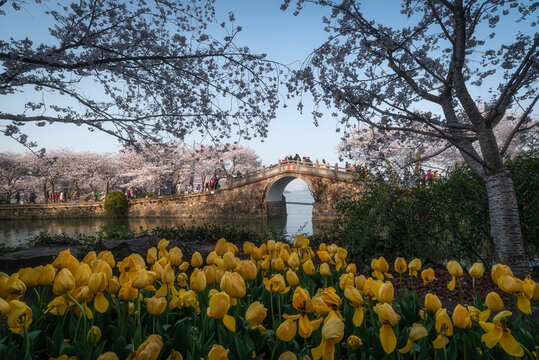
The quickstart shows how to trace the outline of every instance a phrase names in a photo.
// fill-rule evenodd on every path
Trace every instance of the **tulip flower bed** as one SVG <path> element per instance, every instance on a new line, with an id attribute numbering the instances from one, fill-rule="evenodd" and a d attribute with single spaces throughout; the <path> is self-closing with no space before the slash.
<path id="1" fill-rule="evenodd" d="M 120 260 L 106 250 L 98 254 L 91 252 L 79 262 L 68 250 L 61 252 L 51 265 L 22 269 L 12 275 L 0 274 L 0 359 L 236 359 L 473 359 L 536 358 L 539 344 L 539 327 L 532 315 L 532 303 L 539 299 L 539 286 L 529 277 L 522 280 L 515 278 L 507 266 L 495 265 L 488 276 L 502 292 L 508 294 L 505 302 L 496 291 L 482 296 L 476 290 L 475 279 L 482 279 L 485 269 L 478 262 L 470 268 L 473 298 L 465 300 L 462 281 L 464 270 L 456 261 L 449 261 L 447 271 L 451 277 L 447 289 L 456 293 L 460 302 L 451 309 L 445 308 L 436 294 L 429 292 L 423 298 L 414 291 L 413 280 L 420 279 L 427 287 L 440 275 L 430 268 L 422 268 L 421 260 L 396 258 L 392 266 L 382 257 L 371 261 L 371 274 L 356 274 L 356 264 L 347 264 L 347 249 L 325 244 L 312 250 L 306 237 L 297 235 L 293 244 L 270 241 L 258 246 L 246 241 L 241 258 L 239 248 L 221 238 L 206 259 L 196 251 L 188 262 L 179 247 L 173 247 L 163 238 L 156 248 L 149 249 L 145 259 L 137 253 Z M 24 302 L 31 291 L 36 300 Z"/>

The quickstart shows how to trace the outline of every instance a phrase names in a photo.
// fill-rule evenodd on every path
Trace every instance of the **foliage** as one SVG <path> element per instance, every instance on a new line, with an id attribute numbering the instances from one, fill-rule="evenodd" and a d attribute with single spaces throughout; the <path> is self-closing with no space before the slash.
<path id="1" fill-rule="evenodd" d="M 440 264 L 450 258 L 455 258 L 467 261 L 480 259 L 487 265 L 491 265 L 492 251 L 489 228 L 488 199 L 483 180 L 466 167 L 461 167 L 449 173 L 447 177 L 436 178 L 430 185 L 419 178 L 415 187 L 402 184 L 396 185 L 389 181 L 390 175 L 386 172 L 375 174 L 363 174 L 358 184 L 364 189 L 360 198 L 339 203 L 339 216 L 332 231 L 357 254 L 366 258 L 383 254 L 394 256 L 419 256 L 432 263 Z M 514 179 L 526 251 L 530 262 L 539 258 L 539 250 L 537 233 L 539 229 L 539 204 L 536 199 L 539 188 L 539 158 L 522 155 L 507 162 Z M 436 249 L 436 251 L 425 251 L 425 249 Z M 396 174 L 391 174 L 393 181 Z"/>
<path id="2" fill-rule="evenodd" d="M 115 191 L 106 195 L 105 199 L 104 204 L 105 215 L 115 217 L 121 217 L 126 215 L 129 204 L 125 194 L 120 191 Z"/>
<path id="3" fill-rule="evenodd" d="M 509 359 L 511 355 L 533 360 L 539 338 L 538 324 L 534 319 L 531 303 L 539 300 L 538 285 L 528 277 L 523 280 L 515 278 L 509 268 L 500 264 L 492 269 L 490 278 L 499 289 L 483 297 L 476 291 L 475 282 L 483 278 L 485 268 L 476 262 L 469 270 L 473 289 L 473 306 L 464 304 L 462 279 L 464 270 L 456 261 L 449 261 L 446 267 L 452 280 L 446 287 L 460 294 L 460 301 L 451 312 L 432 292 L 422 297 L 414 290 L 413 279 L 419 275 L 427 285 L 436 280 L 434 269 L 423 269 L 419 260 L 396 259 L 392 268 L 383 257 L 371 260 L 372 275 L 357 275 L 355 262 L 348 264 L 346 249 L 322 243 L 315 253 L 304 236 L 296 236 L 293 245 L 271 240 L 257 246 L 247 240 L 241 250 L 235 245 L 221 238 L 206 259 L 206 267 L 200 253 L 194 253 L 190 259 L 184 258 L 182 251 L 164 239 L 148 250 L 145 259 L 137 253 L 118 260 L 108 251 L 88 253 L 80 262 L 68 249 L 61 252 L 51 264 L 34 268 L 24 268 L 11 275 L 0 274 L 0 357 L 4 359 L 76 357 L 80 359 L 96 360 L 102 353 L 104 358 L 199 359 L 243 359 L 261 357 L 268 359 L 297 359 L 307 355 L 315 360 L 388 358 L 393 359 L 488 359 Z M 499 294 L 514 301 L 509 312 Z M 30 289 L 37 295 L 32 302 L 24 302 Z M 51 301 L 46 295 L 52 290 L 54 295 Z"/>

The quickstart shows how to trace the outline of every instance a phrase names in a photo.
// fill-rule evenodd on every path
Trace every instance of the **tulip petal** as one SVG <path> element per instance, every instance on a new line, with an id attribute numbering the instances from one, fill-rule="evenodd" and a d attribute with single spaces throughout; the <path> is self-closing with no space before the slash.
<path id="1" fill-rule="evenodd" d="M 317 360 L 323 357 L 323 352 L 324 344 L 322 340 L 322 343 L 318 346 L 314 348 L 311 349 L 311 353 L 313 357 L 313 360 Z"/>
<path id="2" fill-rule="evenodd" d="M 380 330 L 380 335 L 379 333 L 381 343 L 383 348 L 387 355 L 393 352 L 396 346 L 397 342 L 395 335 L 391 326 L 384 324 Z"/>
<path id="3" fill-rule="evenodd" d="M 524 351 L 522 347 L 509 332 L 504 332 L 500 340 L 500 344 L 503 350 L 508 354 L 515 357 L 521 357 L 524 355 Z"/>
<path id="4" fill-rule="evenodd" d="M 357 327 L 361 326 L 362 323 L 364 318 L 364 312 L 362 308 L 361 307 L 357 307 L 354 313 L 353 318 L 352 320 L 354 325 Z"/>
<path id="5" fill-rule="evenodd" d="M 413 343 L 413 342 L 409 337 L 407 343 L 404 348 L 397 350 L 402 354 L 408 353 L 412 347 Z"/>
<path id="6" fill-rule="evenodd" d="M 109 306 L 109 303 L 103 293 L 99 293 L 95 296 L 94 301 L 94 306 L 97 311 L 101 313 L 105 313 L 107 310 Z"/>
<path id="7" fill-rule="evenodd" d="M 306 339 L 306 338 L 310 337 L 313 330 L 313 326 L 311 322 L 306 314 L 302 314 L 298 321 L 299 325 L 299 332 L 300 336 Z"/>
<path id="8" fill-rule="evenodd" d="M 479 320 L 483 322 L 487 321 L 489 319 L 491 312 L 490 308 L 480 312 L 479 315 Z"/>
<path id="9" fill-rule="evenodd" d="M 233 332 L 235 332 L 235 327 L 236 321 L 235 323 L 235 318 L 227 314 L 223 318 L 223 323 L 227 329 Z"/>
<path id="10" fill-rule="evenodd" d="M 518 309 L 523 313 L 531 315 L 531 307 L 530 300 L 521 294 L 518 295 L 517 303 Z"/>
<path id="11" fill-rule="evenodd" d="M 456 282 L 456 278 L 453 276 L 451 281 L 450 282 L 449 284 L 448 282 L 447 288 L 452 291 L 455 289 Z"/>
<path id="12" fill-rule="evenodd" d="M 499 342 L 503 335 L 503 331 L 500 327 L 496 326 L 493 326 L 492 330 L 482 335 L 482 340 L 488 348 L 492 348 L 493 347 Z"/>
<path id="13" fill-rule="evenodd" d="M 442 349 L 444 346 L 444 342 L 446 347 L 449 342 L 449 338 L 441 334 L 440 333 L 434 341 L 433 340 L 433 345 L 434 349 Z"/>

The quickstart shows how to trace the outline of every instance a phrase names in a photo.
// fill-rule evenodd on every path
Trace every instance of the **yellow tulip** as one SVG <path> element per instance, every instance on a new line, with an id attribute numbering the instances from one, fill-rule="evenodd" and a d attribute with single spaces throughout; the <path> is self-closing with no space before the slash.
<path id="1" fill-rule="evenodd" d="M 232 252 L 228 251 L 223 255 L 223 270 L 234 270 L 236 267 L 236 260 L 235 256 Z"/>
<path id="2" fill-rule="evenodd" d="M 88 252 L 82 261 L 82 262 L 87 264 L 90 265 L 93 261 L 97 259 L 97 255 L 95 251 L 92 251 Z"/>
<path id="3" fill-rule="evenodd" d="M 467 308 L 469 312 L 471 320 L 475 322 L 479 322 L 480 318 L 480 310 L 471 305 L 467 305 Z"/>
<path id="4" fill-rule="evenodd" d="M 300 234 L 301 235 L 296 235 L 294 239 L 294 248 L 298 249 L 303 248 L 309 245 L 309 241 L 304 235 Z"/>
<path id="5" fill-rule="evenodd" d="M 425 306 L 426 310 L 432 313 L 436 313 L 441 307 L 442 306 L 441 302 L 437 296 L 430 293 L 426 293 L 428 294 L 425 297 Z"/>
<path id="6" fill-rule="evenodd" d="M 56 259 L 53 261 L 52 265 L 58 269 L 62 269 L 65 268 L 69 269 L 72 274 L 74 274 L 79 265 L 79 263 L 77 259 L 70 253 L 70 249 L 69 248 L 65 250 L 61 252 L 60 252 Z"/>
<path id="7" fill-rule="evenodd" d="M 205 272 L 197 268 L 195 268 L 191 275 L 190 280 L 190 287 L 193 291 L 197 292 L 201 292 L 205 290 L 207 283 L 206 279 Z"/>
<path id="8" fill-rule="evenodd" d="M 24 328 L 28 328 L 32 322 L 32 310 L 25 303 L 18 300 L 12 300 L 9 302 L 10 310 L 7 316 L 7 323 L 10 330 L 14 333 L 18 333 L 22 332 Z"/>
<path id="9" fill-rule="evenodd" d="M 73 273 L 75 280 L 75 284 L 78 286 L 87 285 L 92 272 L 89 265 L 85 263 L 81 263 L 74 274 Z"/>
<path id="10" fill-rule="evenodd" d="M 409 336 L 407 342 L 407 343 L 404 348 L 397 350 L 402 354 L 408 353 L 412 348 L 413 344 L 413 343 L 429 335 L 428 334 L 428 333 L 424 326 L 420 324 L 416 323 L 414 323 L 410 329 Z"/>
<path id="11" fill-rule="evenodd" d="M 52 283 L 53 283 L 56 274 L 56 270 L 55 269 L 51 264 L 44 265 L 40 272 L 39 281 L 38 280 L 39 285 L 48 285 Z"/>
<path id="12" fill-rule="evenodd" d="M 59 315 L 63 316 L 68 308 L 68 304 L 66 300 L 65 296 L 59 296 L 57 297 L 56 297 L 49 303 L 47 307 L 47 311 L 54 315 L 58 316 Z"/>
<path id="13" fill-rule="evenodd" d="M 435 319 L 436 317 L 435 328 L 439 334 L 437 338 L 433 341 L 433 345 L 435 349 L 440 349 L 444 347 L 449 341 L 448 337 L 452 336 L 453 332 L 453 326 L 449 317 L 447 313 L 446 309 L 440 309 L 436 312 Z"/>
<path id="14" fill-rule="evenodd" d="M 178 351 L 172 351 L 169 356 L 166 360 L 183 360 L 183 358 L 182 354 Z"/>
<path id="15" fill-rule="evenodd" d="M 325 323 L 322 329 L 322 339 L 321 344 L 317 347 L 310 350 L 314 360 L 317 360 L 321 358 L 326 359 L 333 359 L 335 352 L 335 344 L 339 344 L 344 335 L 344 322 L 335 316 L 331 316 Z"/>
<path id="16" fill-rule="evenodd" d="M 449 290 L 454 290 L 456 282 L 456 279 L 462 277 L 463 273 L 463 270 L 459 263 L 453 260 L 447 263 L 446 268 L 451 276 L 452 276 L 452 280 L 451 281 L 447 286 Z"/>
<path id="17" fill-rule="evenodd" d="M 511 334 L 510 330 L 505 326 L 504 318 L 509 317 L 513 314 L 509 311 L 503 311 L 496 315 L 491 323 L 480 321 L 481 326 L 485 332 L 482 336 L 482 340 L 489 349 L 492 348 L 499 343 L 504 351 L 508 354 L 515 357 L 521 357 L 524 355 L 524 351 L 522 347 Z"/>
<path id="18" fill-rule="evenodd" d="M 138 289 L 133 287 L 132 286 L 131 282 L 126 283 L 120 287 L 118 294 L 118 298 L 121 300 L 128 301 L 132 301 L 137 298 L 138 294 Z"/>
<path id="19" fill-rule="evenodd" d="M 257 275 L 257 269 L 256 265 L 253 261 L 249 260 L 245 260 L 240 263 L 240 272 L 242 276 L 245 280 L 252 280 L 256 279 Z"/>
<path id="20" fill-rule="evenodd" d="M 374 292 L 373 291 L 373 285 L 374 281 L 372 277 L 369 277 L 365 282 L 363 286 L 363 295 L 371 298 L 375 296 Z"/>
<path id="21" fill-rule="evenodd" d="M 183 257 L 183 253 L 181 249 L 177 247 L 173 247 L 169 252 L 168 261 L 171 266 L 177 266 L 181 264 L 182 262 Z"/>
<path id="22" fill-rule="evenodd" d="M 97 344 L 101 339 L 102 333 L 99 327 L 95 326 L 92 326 L 89 330 L 87 334 L 86 340 L 88 344 Z"/>
<path id="23" fill-rule="evenodd" d="M 514 293 L 518 291 L 519 289 L 516 279 L 512 276 L 507 275 L 503 275 L 498 278 L 497 286 L 503 291 L 507 293 Z"/>
<path id="24" fill-rule="evenodd" d="M 491 274 L 492 279 L 496 285 L 498 283 L 498 279 L 503 275 L 513 276 L 513 274 L 511 270 L 508 266 L 500 264 L 497 264 L 492 267 Z"/>
<path id="25" fill-rule="evenodd" d="M 281 325 L 277 328 L 276 333 L 277 337 L 282 341 L 288 342 L 292 340 L 295 336 L 297 331 L 297 326 L 296 322 L 290 319 L 288 319 L 281 323 Z"/>
<path id="26" fill-rule="evenodd" d="M 354 335 L 350 335 L 347 340 L 347 341 L 348 346 L 353 350 L 357 350 L 361 345 L 362 347 L 362 342 L 360 338 Z"/>
<path id="27" fill-rule="evenodd" d="M 372 274 L 375 277 L 380 280 L 384 280 L 384 275 L 389 278 L 392 278 L 391 274 L 388 273 L 389 267 L 389 265 L 384 257 L 380 257 L 374 261 L 371 262 L 371 266 L 374 270 Z"/>
<path id="28" fill-rule="evenodd" d="M 363 291 L 364 285 L 367 280 L 365 276 L 364 275 L 360 275 L 355 277 L 355 285 L 357 289 L 361 292 Z"/>
<path id="29" fill-rule="evenodd" d="M 346 274 L 342 274 L 339 279 L 339 286 L 341 290 L 343 290 L 347 287 L 352 286 L 353 288 L 354 284 L 354 274 L 352 273 L 344 273 Z"/>
<path id="30" fill-rule="evenodd" d="M 261 333 L 265 333 L 265 328 L 261 324 L 266 317 L 267 313 L 267 308 L 263 307 L 265 306 L 258 301 L 251 304 L 246 311 L 245 315 L 245 319 L 251 328 L 255 330 L 256 329 L 260 330 Z"/>
<path id="31" fill-rule="evenodd" d="M 112 352 L 108 351 L 110 352 L 106 352 L 100 355 L 96 360 L 119 360 L 118 355 L 117 357 L 116 353 Z"/>
<path id="32" fill-rule="evenodd" d="M 363 308 L 360 306 L 363 305 L 364 301 L 359 291 L 355 287 L 349 286 L 344 291 L 344 295 L 345 297 L 355 309 L 354 315 L 353 316 L 352 321 L 355 326 L 361 326 L 364 316 Z"/>
<path id="33" fill-rule="evenodd" d="M 181 263 L 178 269 L 182 272 L 186 272 L 188 269 L 190 265 L 189 262 L 185 261 Z"/>
<path id="34" fill-rule="evenodd" d="M 235 298 L 243 298 L 246 293 L 246 286 L 244 280 L 239 273 L 226 272 L 223 276 L 220 282 L 220 286 L 221 290 L 225 291 L 230 297 Z"/>
<path id="35" fill-rule="evenodd" d="M 243 251 L 245 255 L 251 255 L 251 253 L 255 245 L 251 242 L 247 241 L 245 241 L 243 245 Z"/>
<path id="36" fill-rule="evenodd" d="M 106 251 L 102 251 L 97 255 L 97 259 L 104 261 L 112 268 L 116 265 L 115 258 L 114 260 L 114 255 L 110 252 L 112 251 L 104 250 Z"/>
<path id="37" fill-rule="evenodd" d="M 274 270 L 279 272 L 284 271 L 285 267 L 283 260 L 280 258 L 276 258 L 278 259 L 274 259 L 271 261 L 271 265 Z"/>
<path id="38" fill-rule="evenodd" d="M 461 329 L 468 329 L 472 327 L 471 318 L 469 312 L 465 307 L 460 304 L 458 304 L 453 311 L 452 318 L 452 320 L 455 326 Z"/>
<path id="39" fill-rule="evenodd" d="M 284 294 L 290 290 L 290 286 L 287 287 L 284 278 L 281 274 L 274 274 L 269 280 L 265 278 L 264 280 L 264 284 L 267 291 L 275 292 L 280 294 Z"/>
<path id="40" fill-rule="evenodd" d="M 315 310 L 319 317 L 325 314 L 331 310 L 330 308 L 324 301 L 320 294 L 321 294 L 321 290 L 319 288 L 319 293 L 315 294 L 312 298 L 312 302 L 314 310 Z"/>
<path id="41" fill-rule="evenodd" d="M 38 267 L 34 269 L 29 267 L 27 267 L 19 270 L 16 274 L 18 275 L 18 279 L 24 283 L 26 287 L 31 287 L 36 286 L 38 285 L 39 275 L 40 268 Z"/>
<path id="42" fill-rule="evenodd" d="M 469 270 L 470 277 L 471 276 L 475 278 L 479 278 L 483 276 L 485 269 L 483 264 L 481 263 L 474 263 L 470 269 Z"/>
<path id="43" fill-rule="evenodd" d="M 149 264 L 154 264 L 157 260 L 157 256 L 158 256 L 157 252 L 157 248 L 153 247 L 149 249 L 148 248 L 146 260 L 148 263 Z"/>
<path id="44" fill-rule="evenodd" d="M 416 258 L 413 258 L 408 265 L 409 272 L 409 276 L 412 276 L 417 277 L 417 274 L 418 272 L 421 268 L 422 264 L 420 259 Z"/>
<path id="45" fill-rule="evenodd" d="M 485 304 L 490 311 L 494 312 L 498 312 L 504 310 L 504 305 L 503 301 L 499 295 L 495 292 L 489 292 L 486 297 L 485 300 Z"/>
<path id="46" fill-rule="evenodd" d="M 166 310 L 167 304 L 166 298 L 162 297 L 152 297 L 150 298 L 145 298 L 144 300 L 146 301 L 147 307 L 147 312 L 151 315 L 160 315 Z"/>
<path id="47" fill-rule="evenodd" d="M 287 249 L 287 248 L 283 246 L 280 251 L 279 256 L 279 258 L 283 261 L 283 265 L 287 262 L 291 254 L 290 253 Z"/>
<path id="48" fill-rule="evenodd" d="M 153 334 L 148 337 L 139 347 L 136 352 L 132 360 L 156 360 L 159 355 L 163 345 L 162 339 L 160 335 Z"/>
<path id="49" fill-rule="evenodd" d="M 155 272 L 142 269 L 136 272 L 134 278 L 132 282 L 132 287 L 139 289 L 143 289 L 151 286 L 155 280 L 156 274 Z"/>
<path id="50" fill-rule="evenodd" d="M 224 349 L 221 345 L 213 345 L 212 348 L 208 354 L 208 359 L 211 360 L 228 360 L 228 355 L 229 351 L 228 349 Z"/>
<path id="51" fill-rule="evenodd" d="M 88 287 L 90 291 L 94 294 L 99 293 L 105 291 L 106 288 L 108 283 L 106 277 L 107 276 L 103 273 L 99 273 L 95 272 L 97 273 L 92 273 L 89 279 L 88 283 Z"/>
<path id="52" fill-rule="evenodd" d="M 109 264 L 103 260 L 95 260 L 97 261 L 93 262 L 91 267 L 94 274 L 95 273 L 103 273 L 105 276 L 107 281 L 111 280 L 113 276 L 112 270 Z"/>
<path id="53" fill-rule="evenodd" d="M 96 295 L 94 299 L 94 307 L 97 311 L 101 313 L 105 313 L 107 310 L 109 306 L 109 302 L 108 301 L 102 292 Z"/>
<path id="54" fill-rule="evenodd" d="M 70 270 L 66 268 L 62 268 L 62 269 L 57 275 L 54 282 L 53 287 L 53 292 L 57 295 L 61 295 L 68 292 L 72 290 L 75 285 L 75 280 Z"/>
<path id="55" fill-rule="evenodd" d="M 207 309 L 207 315 L 213 318 L 222 319 L 226 314 L 230 307 L 230 296 L 225 292 L 221 291 L 216 293 L 210 297 L 209 305 Z"/>
<path id="56" fill-rule="evenodd" d="M 314 275 L 315 272 L 315 268 L 313 263 L 311 259 L 308 259 L 303 265 L 303 270 L 305 274 L 310 276 Z"/>
<path id="57" fill-rule="evenodd" d="M 424 284 L 427 284 L 432 282 L 435 280 L 436 280 L 434 269 L 430 268 L 427 268 L 421 272 L 421 277 L 423 281 Z"/>
<path id="58" fill-rule="evenodd" d="M 0 297 L 0 318 L 7 315 L 11 309 L 11 307 L 7 301 Z"/>
<path id="59" fill-rule="evenodd" d="M 4 275 L 0 275 L 0 297 L 7 301 L 16 300 L 20 299 L 26 292 L 26 286 L 24 282 L 19 279 L 19 274 L 15 273 L 8 277 L 7 275 L 2 273 Z"/>
<path id="60" fill-rule="evenodd" d="M 198 252 L 193 253 L 191 260 L 191 267 L 199 267 L 203 265 L 203 259 L 201 254 L 197 251 Z"/>
<path id="61" fill-rule="evenodd" d="M 319 271 L 321 276 L 328 277 L 329 277 L 332 275 L 331 272 L 329 265 L 326 263 L 321 263 Z"/>
<path id="62" fill-rule="evenodd" d="M 329 252 L 324 250 L 325 251 L 317 251 L 317 255 L 321 262 L 326 263 L 333 263 L 332 259 L 330 258 L 332 257 L 330 253 Z"/>
<path id="63" fill-rule="evenodd" d="M 394 288 L 392 283 L 388 281 L 381 285 L 377 293 L 377 298 L 381 303 L 385 303 L 392 304 L 394 295 Z"/>
<path id="64" fill-rule="evenodd" d="M 397 273 L 402 274 L 406 272 L 407 268 L 407 264 L 405 259 L 401 257 L 397 257 L 395 260 L 394 265 L 394 269 Z"/>
<path id="65" fill-rule="evenodd" d="M 299 268 L 300 262 L 298 255 L 296 252 L 295 252 L 291 254 L 287 261 L 288 266 L 293 269 L 295 270 Z"/>
<path id="66" fill-rule="evenodd" d="M 289 285 L 290 286 L 294 287 L 298 285 L 299 283 L 299 278 L 294 270 L 290 269 L 289 269 L 286 274 L 286 280 Z"/>
<path id="67" fill-rule="evenodd" d="M 161 281 L 165 284 L 171 285 L 174 282 L 175 276 L 174 270 L 170 264 L 166 264 L 161 274 Z"/>
<path id="68" fill-rule="evenodd" d="M 261 259 L 263 254 L 262 253 L 259 247 L 254 246 L 251 251 L 251 260 L 256 261 L 260 260 Z"/>
<path id="69" fill-rule="evenodd" d="M 184 272 L 180 272 L 182 273 L 179 273 L 176 279 L 177 282 L 180 287 L 186 287 L 187 285 L 188 275 Z"/>
<path id="70" fill-rule="evenodd" d="M 336 290 L 332 287 L 331 287 L 324 289 L 320 294 L 323 300 L 330 308 L 338 313 L 338 309 L 342 303 L 342 302 L 341 298 L 337 295 Z M 340 312 L 339 315 L 340 317 Z"/>
<path id="71" fill-rule="evenodd" d="M 339 248 L 334 256 L 334 257 L 336 265 L 336 271 L 346 268 L 347 265 L 346 260 L 347 254 L 347 250 L 343 248 Z"/>
<path id="72" fill-rule="evenodd" d="M 277 360 L 297 360 L 297 356 L 292 352 L 291 351 L 287 351 L 283 353 L 282 353 Z"/>

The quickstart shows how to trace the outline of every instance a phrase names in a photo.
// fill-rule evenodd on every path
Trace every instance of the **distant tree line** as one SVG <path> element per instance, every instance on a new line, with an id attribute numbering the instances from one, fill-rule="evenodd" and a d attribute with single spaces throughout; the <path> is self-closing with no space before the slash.
<path id="1" fill-rule="evenodd" d="M 196 179 L 203 183 L 209 181 L 211 177 L 224 178 L 248 171 L 259 167 L 261 163 L 259 157 L 252 149 L 239 145 L 231 145 L 186 147 L 183 143 L 172 143 L 165 145 L 160 144 L 130 147 L 114 153 L 76 152 L 64 149 L 50 150 L 42 158 L 30 153 L 0 152 L 0 189 L 2 201 L 9 202 L 18 191 L 27 197 L 32 193 L 36 194 L 38 201 L 42 202 L 52 197 L 55 191 L 64 193 L 67 199 L 91 197 L 97 192 L 101 196 L 113 191 L 130 189 L 132 194 L 162 193 L 166 186 L 174 192 L 182 190 Z"/>

